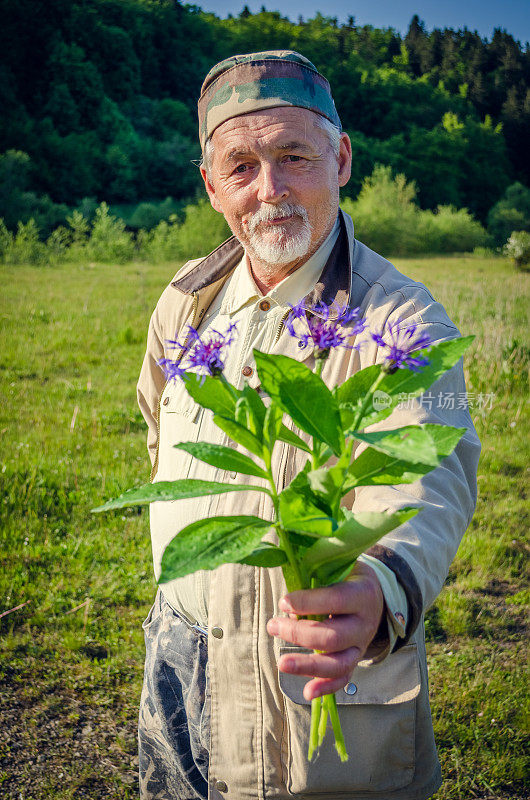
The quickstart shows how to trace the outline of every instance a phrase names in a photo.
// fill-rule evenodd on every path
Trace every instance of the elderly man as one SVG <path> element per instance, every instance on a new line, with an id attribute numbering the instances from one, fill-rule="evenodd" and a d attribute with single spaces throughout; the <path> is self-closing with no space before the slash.
<path id="1" fill-rule="evenodd" d="M 147 652 L 139 725 L 141 797 L 145 800 L 186 800 L 194 798 L 354 798 L 423 800 L 439 788 L 440 774 L 429 711 L 423 615 L 440 590 L 461 537 L 473 513 L 478 442 L 466 409 L 448 409 L 432 401 L 394 411 L 388 426 L 431 421 L 468 428 L 456 451 L 427 477 L 410 486 L 365 488 L 352 499 L 354 510 L 391 510 L 421 501 L 423 512 L 385 537 L 361 557 L 348 583 L 286 595 L 281 570 L 228 564 L 210 573 L 201 572 L 162 585 L 144 626 Z M 227 355 L 225 374 L 234 384 L 258 386 L 252 348 L 312 360 L 283 329 L 289 306 L 305 298 L 309 309 L 318 300 L 361 308 L 373 331 L 383 332 L 387 323 L 406 319 L 435 341 L 458 336 L 458 331 L 425 287 L 398 273 L 391 264 L 354 239 L 352 220 L 339 209 L 339 190 L 350 177 L 351 146 L 341 127 L 327 81 L 306 58 L 288 50 L 231 57 L 214 67 L 205 79 L 198 107 L 203 161 L 201 172 L 213 208 L 224 215 L 234 235 L 206 257 L 188 262 L 164 291 L 151 320 L 146 354 L 138 387 L 139 403 L 149 427 L 148 443 L 155 481 L 190 477 L 225 480 L 228 476 L 172 447 L 176 442 L 200 440 L 227 443 L 210 416 L 190 399 L 181 382 L 166 382 L 158 361 L 176 356 L 167 340 L 181 339 L 190 324 L 204 334 L 236 324 L 238 335 Z M 155 573 L 158 577 L 163 548 L 184 525 L 211 514 L 272 513 L 263 494 L 249 492 L 151 505 L 151 525 Z M 313 764 L 306 761 L 311 699 L 336 690 L 350 761 L 342 765 L 327 741 Z M 377 343 L 368 341 L 362 349 L 335 351 L 325 363 L 323 379 L 334 386 L 359 369 L 383 359 Z M 276 448 L 273 468 L 282 486 L 288 484 L 303 464 L 299 452 L 286 445 Z M 439 381 L 432 394 L 465 392 L 461 364 Z M 326 615 L 323 622 L 298 619 L 298 615 Z"/>

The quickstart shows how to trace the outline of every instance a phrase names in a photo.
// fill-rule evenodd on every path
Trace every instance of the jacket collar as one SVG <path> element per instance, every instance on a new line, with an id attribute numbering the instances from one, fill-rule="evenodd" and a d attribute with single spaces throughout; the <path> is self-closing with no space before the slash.
<path id="1" fill-rule="evenodd" d="M 306 303 L 310 307 L 321 301 L 328 305 L 342 306 L 350 304 L 352 292 L 352 266 L 354 243 L 353 225 L 350 218 L 339 209 L 340 232 L 336 243 L 326 263 L 320 278 L 312 292 L 306 298 Z M 241 260 L 244 253 L 243 247 L 235 237 L 230 237 L 184 275 L 172 282 L 172 286 L 185 294 L 194 294 L 203 290 L 229 276 Z"/>

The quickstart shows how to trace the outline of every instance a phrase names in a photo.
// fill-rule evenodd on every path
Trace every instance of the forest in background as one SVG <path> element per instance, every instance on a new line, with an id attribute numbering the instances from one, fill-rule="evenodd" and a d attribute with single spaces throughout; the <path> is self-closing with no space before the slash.
<path id="1" fill-rule="evenodd" d="M 393 30 L 356 25 L 353 16 L 344 24 L 319 14 L 312 19 L 293 22 L 275 12 L 250 13 L 246 6 L 238 17 L 221 18 L 173 0 L 0 0 L 2 23 L 0 32 L 0 215 L 10 231 L 33 217 L 44 239 L 76 208 L 91 219 L 98 204 L 105 200 L 132 230 L 151 227 L 177 213 L 198 196 L 200 176 L 191 163 L 200 156 L 196 132 L 196 103 L 204 75 L 213 64 L 230 54 L 291 47 L 309 57 L 330 81 L 342 122 L 353 142 L 353 176 L 344 194 L 356 199 L 365 179 L 379 163 L 415 182 L 417 205 L 428 211 L 442 205 L 468 209 L 482 224 L 493 224 L 495 242 L 501 245 L 512 230 L 530 230 L 530 130 L 530 50 L 504 31 L 496 28 L 490 41 L 469 30 L 435 29 L 429 32 L 415 15 L 405 37 Z"/>

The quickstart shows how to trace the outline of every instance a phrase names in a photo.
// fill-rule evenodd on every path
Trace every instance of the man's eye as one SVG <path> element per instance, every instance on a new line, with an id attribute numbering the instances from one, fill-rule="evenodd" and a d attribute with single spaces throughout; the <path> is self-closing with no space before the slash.
<path id="1" fill-rule="evenodd" d="M 287 160 L 292 163 L 294 163 L 298 162 L 302 160 L 302 158 L 301 156 L 292 154 L 292 155 L 287 156 Z"/>
<path id="2" fill-rule="evenodd" d="M 247 169 L 248 168 L 246 164 L 241 164 L 237 166 L 234 171 L 236 173 L 244 173 Z"/>

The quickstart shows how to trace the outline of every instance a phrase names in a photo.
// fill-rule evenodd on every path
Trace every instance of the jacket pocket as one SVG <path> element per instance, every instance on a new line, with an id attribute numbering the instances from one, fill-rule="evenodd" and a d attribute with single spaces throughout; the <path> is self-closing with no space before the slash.
<path id="1" fill-rule="evenodd" d="M 185 391 L 184 384 L 179 383 L 176 387 L 170 384 L 166 387 L 161 399 L 159 426 L 159 460 L 156 481 L 166 480 L 183 479 L 188 477 L 194 457 L 185 452 L 173 446 L 182 442 L 197 442 L 198 434 L 202 412 L 201 408 Z"/>
<path id="2" fill-rule="evenodd" d="M 356 689 L 354 694 L 348 694 L 343 690 L 337 693 L 339 714 L 349 756 L 349 761 L 342 764 L 334 748 L 334 739 L 329 722 L 326 738 L 317 757 L 309 764 L 307 757 L 310 723 L 310 704 L 302 695 L 307 678 L 279 672 L 280 687 L 284 696 L 287 720 L 287 790 L 293 795 L 309 796 L 313 794 L 336 796 L 357 792 L 370 793 L 390 792 L 404 787 L 412 782 L 415 768 L 415 731 L 416 699 L 420 690 L 420 674 L 416 643 L 411 643 L 377 664 L 362 663 L 354 671 L 351 682 Z M 305 651 L 295 647 L 281 647 L 281 653 Z"/>

